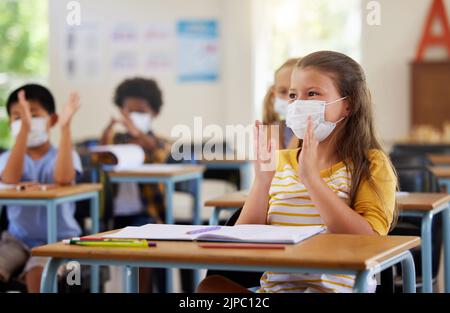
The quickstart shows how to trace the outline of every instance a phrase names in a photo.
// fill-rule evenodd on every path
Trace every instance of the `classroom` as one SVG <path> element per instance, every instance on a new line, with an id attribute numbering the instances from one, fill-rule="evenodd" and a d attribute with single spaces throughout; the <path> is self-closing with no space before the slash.
<path id="1" fill-rule="evenodd" d="M 272 294 L 367 293 L 382 295 L 412 293 L 444 295 L 450 292 L 450 0 L 0 0 L 0 294 L 20 293 L 83 294 L 172 294 L 181 308 L 215 309 L 214 298 L 195 298 L 192 294 L 234 294 L 228 309 L 277 307 L 270 299 Z M 268 298 L 238 298 L 251 293 Z M 295 305 L 300 298 L 288 297 Z"/>

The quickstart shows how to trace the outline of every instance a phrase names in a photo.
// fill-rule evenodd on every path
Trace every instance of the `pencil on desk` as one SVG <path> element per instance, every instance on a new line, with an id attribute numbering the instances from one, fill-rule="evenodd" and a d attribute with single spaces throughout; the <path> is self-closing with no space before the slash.
<path id="1" fill-rule="evenodd" d="M 100 247 L 112 247 L 131 248 L 135 247 L 137 248 L 141 248 L 156 247 L 157 244 L 153 242 L 149 242 L 146 240 L 123 241 L 100 240 L 95 241 L 93 240 L 73 240 L 69 239 L 67 240 L 63 240 L 63 244 L 83 246 Z"/>

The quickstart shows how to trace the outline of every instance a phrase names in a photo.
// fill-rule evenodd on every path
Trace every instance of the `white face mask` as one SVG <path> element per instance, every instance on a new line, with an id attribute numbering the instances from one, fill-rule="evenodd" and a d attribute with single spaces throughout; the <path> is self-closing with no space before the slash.
<path id="1" fill-rule="evenodd" d="M 288 100 L 284 100 L 280 98 L 276 97 L 274 103 L 274 109 L 277 114 L 283 119 L 286 117 L 287 110 L 289 103 L 289 101 Z"/>
<path id="2" fill-rule="evenodd" d="M 151 128 L 152 116 L 147 113 L 143 113 L 133 112 L 129 114 L 131 120 L 136 128 L 143 133 L 147 134 L 150 130 Z"/>
<path id="3" fill-rule="evenodd" d="M 303 140 L 306 132 L 308 116 L 311 116 L 313 124 L 314 137 L 320 142 L 329 137 L 336 127 L 338 123 L 344 120 L 346 118 L 343 118 L 335 123 L 326 121 L 325 118 L 325 112 L 326 106 L 346 99 L 348 97 L 344 97 L 335 101 L 328 103 L 326 101 L 316 100 L 298 100 L 289 105 L 287 111 L 286 123 L 287 127 L 291 128 L 296 137 Z"/>
<path id="4" fill-rule="evenodd" d="M 47 129 L 47 125 L 48 119 L 46 118 L 40 117 L 38 118 L 32 118 L 31 123 L 31 128 L 27 140 L 27 148 L 31 148 L 39 146 L 45 143 L 49 140 L 49 135 Z M 16 138 L 18 135 L 22 126 L 22 120 L 15 120 L 11 125 L 11 131 L 14 138 Z"/>

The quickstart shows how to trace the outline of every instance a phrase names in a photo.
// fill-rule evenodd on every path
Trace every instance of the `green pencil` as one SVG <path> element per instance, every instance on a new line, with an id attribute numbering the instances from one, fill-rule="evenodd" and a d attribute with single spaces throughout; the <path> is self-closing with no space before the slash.
<path id="1" fill-rule="evenodd" d="M 88 240 L 90 241 L 76 240 L 64 240 L 63 242 L 64 244 L 84 246 L 97 247 L 123 247 L 121 248 L 133 247 L 140 248 L 155 247 L 156 245 L 155 243 L 151 243 L 146 241 L 147 240 L 124 241 L 111 241 L 107 240 L 103 241 L 96 241 Z"/>

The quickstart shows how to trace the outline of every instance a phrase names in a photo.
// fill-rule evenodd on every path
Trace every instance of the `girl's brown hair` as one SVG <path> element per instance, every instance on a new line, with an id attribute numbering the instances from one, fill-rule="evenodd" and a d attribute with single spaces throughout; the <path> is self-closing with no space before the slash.
<path id="1" fill-rule="evenodd" d="M 336 147 L 339 142 L 339 149 L 334 149 L 339 160 L 344 161 L 352 170 L 350 194 L 350 207 L 354 207 L 356 194 L 359 187 L 363 181 L 367 181 L 372 187 L 380 199 L 383 201 L 383 196 L 374 183 L 370 170 L 370 162 L 368 154 L 371 149 L 382 150 L 381 145 L 376 135 L 373 119 L 372 104 L 371 94 L 368 88 L 365 75 L 361 66 L 351 58 L 343 54 L 329 51 L 321 51 L 309 55 L 300 60 L 297 65 L 298 68 L 306 68 L 311 67 L 330 75 L 342 97 L 346 97 L 350 108 L 349 114 L 333 137 Z M 397 207 L 394 211 L 394 226 L 397 216 Z M 390 164 L 394 173 L 396 169 Z"/>
<path id="2" fill-rule="evenodd" d="M 275 84 L 268 89 L 268 90 L 264 99 L 263 106 L 263 124 L 272 124 L 281 120 L 280 116 L 275 112 L 274 105 L 274 101 L 275 99 L 274 94 Z M 300 59 L 293 58 L 288 60 L 275 71 L 275 78 L 282 69 L 291 67 L 294 68 Z"/>

